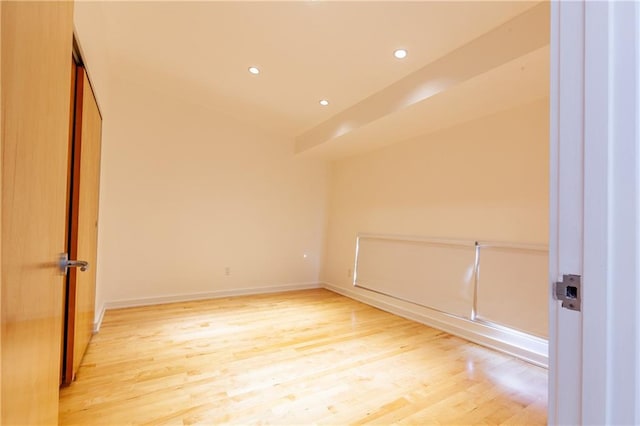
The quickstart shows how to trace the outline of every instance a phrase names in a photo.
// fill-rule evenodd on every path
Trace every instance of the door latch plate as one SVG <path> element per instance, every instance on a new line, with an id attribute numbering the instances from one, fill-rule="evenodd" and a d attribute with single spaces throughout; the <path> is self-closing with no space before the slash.
<path id="1" fill-rule="evenodd" d="M 570 310 L 581 311 L 581 275 L 575 275 L 565 274 L 561 282 L 555 282 L 553 286 L 553 295 L 554 299 L 562 301 L 562 307 Z"/>

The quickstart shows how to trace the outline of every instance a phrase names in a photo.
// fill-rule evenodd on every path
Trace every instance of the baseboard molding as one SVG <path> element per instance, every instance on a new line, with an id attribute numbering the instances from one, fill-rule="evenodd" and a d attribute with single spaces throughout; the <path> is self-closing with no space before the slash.
<path id="1" fill-rule="evenodd" d="M 244 288 L 197 293 L 192 293 L 106 302 L 99 311 L 94 326 L 94 332 L 99 332 L 106 310 L 112 309 L 156 305 L 161 304 L 247 295 L 274 293 L 319 288 L 323 288 L 405 318 L 439 329 L 473 342 L 511 355 L 536 365 L 548 368 L 548 342 L 543 339 L 503 327 L 495 327 L 434 311 L 416 305 L 415 309 L 397 305 L 392 298 L 387 297 L 383 301 L 381 296 L 363 289 L 350 289 L 323 282 L 325 283 L 304 283 L 265 287 Z"/>
<path id="2" fill-rule="evenodd" d="M 95 334 L 99 332 L 104 316 L 106 309 L 104 304 L 98 309 L 98 314 L 95 320 L 93 327 L 93 333 Z"/>
<path id="3" fill-rule="evenodd" d="M 548 368 L 548 342 L 543 339 L 503 327 L 495 327 L 431 310 L 427 308 L 416 306 L 415 310 L 408 307 L 404 307 L 394 303 L 392 298 L 388 297 L 384 300 L 378 295 L 363 289 L 352 290 L 325 282 L 321 285 L 326 289 L 380 309 L 394 314 L 447 332 L 473 342 L 511 355 L 541 367 Z"/>
<path id="4" fill-rule="evenodd" d="M 313 282 L 264 287 L 242 288 L 238 289 L 220 290 L 209 292 L 191 293 L 132 299 L 119 300 L 106 302 L 94 325 L 94 330 L 99 330 L 104 314 L 106 310 L 133 307 L 147 306 L 171 303 L 220 298 L 246 295 L 265 294 L 318 288 L 322 288 L 322 284 L 317 282 Z"/>

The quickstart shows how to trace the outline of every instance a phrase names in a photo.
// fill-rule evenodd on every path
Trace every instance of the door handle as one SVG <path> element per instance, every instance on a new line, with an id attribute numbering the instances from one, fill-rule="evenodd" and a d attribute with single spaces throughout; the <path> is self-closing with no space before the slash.
<path id="1" fill-rule="evenodd" d="M 67 252 L 60 255 L 59 266 L 61 274 L 66 275 L 68 271 L 68 268 L 75 267 L 80 268 L 80 271 L 85 271 L 89 268 L 89 264 L 87 261 L 79 260 L 69 260 Z"/>

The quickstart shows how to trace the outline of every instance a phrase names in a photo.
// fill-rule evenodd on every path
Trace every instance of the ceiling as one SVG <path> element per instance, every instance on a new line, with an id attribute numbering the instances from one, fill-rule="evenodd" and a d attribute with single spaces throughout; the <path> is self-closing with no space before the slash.
<path id="1" fill-rule="evenodd" d="M 202 2 L 180 1 L 164 2 L 140 1 L 136 2 L 89 2 L 77 4 L 76 23 L 77 30 L 82 26 L 83 34 L 100 31 L 105 47 L 105 65 L 110 79 L 131 80 L 185 96 L 203 105 L 289 138 L 297 137 L 433 62 L 535 6 L 538 2 L 516 1 L 443 1 L 439 2 L 371 1 L 314 1 Z M 405 60 L 393 58 L 393 50 L 404 47 L 409 53 Z M 249 66 L 258 66 L 262 72 L 258 75 L 248 73 Z M 548 77 L 545 69 L 536 86 L 543 86 Z M 537 58 L 536 67 L 544 69 L 544 58 Z M 330 104 L 324 107 L 319 104 L 319 99 L 328 99 Z M 486 93 L 490 101 L 491 90 L 480 90 Z"/>

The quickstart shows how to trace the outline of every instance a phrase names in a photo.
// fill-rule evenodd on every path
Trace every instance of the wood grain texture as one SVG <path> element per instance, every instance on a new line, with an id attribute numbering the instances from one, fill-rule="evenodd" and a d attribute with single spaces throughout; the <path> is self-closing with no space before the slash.
<path id="1" fill-rule="evenodd" d="M 57 267 L 58 256 L 65 250 L 65 235 L 69 128 L 70 78 L 69 61 L 71 57 L 73 2 L 2 2 L 2 243 L 1 274 L 2 310 L 1 326 L 2 356 L 1 386 L 2 390 L 0 423 L 4 425 L 54 424 L 58 416 L 58 397 L 61 339 L 63 278 Z"/>
<path id="2" fill-rule="evenodd" d="M 0 1 L 0 82 L 2 82 L 2 41 L 1 43 L 2 35 L 2 1 Z M 0 83 L 0 136 L 3 134 L 3 126 L 2 122 L 5 121 L 1 117 L 3 117 L 3 106 L 4 102 L 2 100 L 2 84 Z M 3 319 L 2 302 L 2 263 L 0 260 L 0 319 Z M 0 325 L 0 375 L 3 370 L 2 363 L 2 336 L 1 323 Z M 3 168 L 2 161 L 0 161 L 0 201 L 2 198 L 3 188 L 2 181 L 3 183 L 2 172 Z M 2 389 L 3 387 L 0 382 L 0 422 L 3 417 L 3 411 L 2 406 L 3 396 Z M 0 240 L 1 242 L 2 230 L 2 210 L 0 207 Z M 0 242 L 0 259 L 2 259 L 2 245 Z M 0 144 L 2 143 L 0 138 Z"/>
<path id="3" fill-rule="evenodd" d="M 68 183 L 66 223 L 65 232 L 67 236 L 67 244 L 65 248 L 65 253 L 70 253 L 70 242 L 71 238 L 70 233 L 72 228 L 71 205 L 72 195 L 74 190 L 72 178 L 74 167 L 74 139 L 76 92 L 76 85 L 77 65 L 74 59 L 70 57 L 71 79 L 70 105 L 69 140 L 67 181 Z M 68 271 L 66 284 L 63 288 L 63 312 L 61 340 L 62 354 L 60 365 L 60 386 L 67 384 L 71 379 L 71 375 L 67 373 L 70 363 L 67 356 L 68 335 L 69 323 L 74 321 L 73 317 L 69 318 L 68 308 L 70 304 L 68 300 L 70 296 L 69 287 L 69 271 Z"/>
<path id="4" fill-rule="evenodd" d="M 69 272 L 67 303 L 66 342 L 63 375 L 63 384 L 68 385 L 73 379 L 93 333 L 93 326 L 95 299 L 97 248 L 97 237 L 102 121 L 94 95 L 85 70 L 82 66 L 76 66 L 77 77 L 75 91 L 75 123 L 73 149 L 73 161 L 69 253 L 71 259 L 89 261 L 89 269 L 81 272 L 78 268 L 71 268 Z"/>
<path id="5" fill-rule="evenodd" d="M 75 341 L 74 350 L 74 371 L 78 370 L 82 358 L 93 334 L 97 262 L 99 191 L 101 147 L 102 121 L 98 107 L 86 71 L 82 68 L 83 87 L 81 160 L 79 197 L 77 255 L 79 259 L 89 261 L 89 270 L 77 274 L 76 313 Z"/>
<path id="6" fill-rule="evenodd" d="M 322 289 L 276 294 L 230 298 L 108 311 L 99 334 L 94 336 L 73 384 L 61 391 L 60 425 L 125 424 L 331 424 L 546 424 L 547 370 L 467 342 L 440 331 L 390 314 Z"/>
<path id="7" fill-rule="evenodd" d="M 84 81 L 81 66 L 77 65 L 76 61 L 72 59 L 74 76 L 72 93 L 74 99 L 72 113 L 72 137 L 70 143 L 69 191 L 68 212 L 68 234 L 67 252 L 70 260 L 78 260 L 78 221 L 81 158 L 82 134 L 82 122 Z M 62 386 L 70 384 L 75 374 L 74 364 L 75 358 L 75 343 L 77 292 L 77 276 L 80 271 L 76 268 L 69 268 L 67 272 L 67 279 L 65 297 L 65 304 L 64 341 L 62 365 Z"/>

